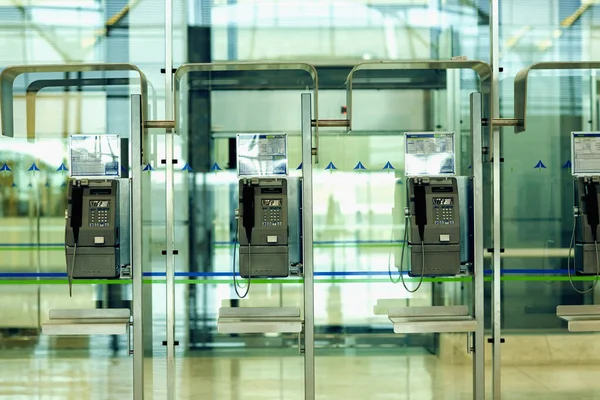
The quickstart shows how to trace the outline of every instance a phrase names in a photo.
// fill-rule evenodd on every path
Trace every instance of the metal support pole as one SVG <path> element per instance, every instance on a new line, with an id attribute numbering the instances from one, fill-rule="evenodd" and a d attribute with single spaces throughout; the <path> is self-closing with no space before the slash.
<path id="1" fill-rule="evenodd" d="M 175 286 L 174 231 L 174 176 L 173 159 L 174 149 L 172 129 L 167 128 L 165 137 L 166 167 L 166 186 L 165 190 L 166 202 L 166 299 L 167 366 L 167 399 L 172 400 L 176 399 L 175 386 L 176 377 L 175 362 L 175 298 L 174 294 Z M 165 120 L 170 121 L 174 119 L 173 112 L 174 103 L 173 98 L 173 72 L 172 53 L 173 31 L 172 18 L 173 0 L 165 0 Z"/>
<path id="2" fill-rule="evenodd" d="M 142 207 L 142 184 L 141 180 L 142 166 L 142 112 L 140 95 L 131 95 L 131 148 L 132 154 L 130 155 L 132 172 L 131 179 L 131 248 L 133 311 L 133 338 L 134 342 L 133 365 L 133 399 L 138 400 L 144 400 L 144 370 L 143 315 L 143 275 L 142 252 L 142 222 L 143 218 Z"/>
<path id="3" fill-rule="evenodd" d="M 313 251 L 313 194 L 312 171 L 312 146 L 311 109 L 311 95 L 304 92 L 301 96 L 301 106 L 302 154 L 302 177 L 303 181 L 302 190 L 302 223 L 304 291 L 304 336 L 305 340 L 304 363 L 305 400 L 315 400 L 314 339 L 314 284 Z"/>
<path id="4" fill-rule="evenodd" d="M 484 251 L 483 202 L 483 173 L 482 110 L 482 93 L 471 93 L 470 101 L 472 153 L 473 221 L 474 230 L 473 234 L 474 240 L 474 279 L 473 314 L 477 324 L 474 334 L 473 377 L 473 399 L 480 400 L 485 400 L 485 355 L 484 322 Z"/>
<path id="5" fill-rule="evenodd" d="M 500 129 L 498 125 L 492 124 L 491 129 L 492 140 L 493 184 L 493 268 L 492 291 L 492 386 L 492 399 L 501 400 L 501 279 L 501 214 L 500 165 Z M 500 118 L 499 63 L 499 0 L 490 0 L 490 56 L 492 69 L 491 106 L 491 117 L 493 121 Z"/>

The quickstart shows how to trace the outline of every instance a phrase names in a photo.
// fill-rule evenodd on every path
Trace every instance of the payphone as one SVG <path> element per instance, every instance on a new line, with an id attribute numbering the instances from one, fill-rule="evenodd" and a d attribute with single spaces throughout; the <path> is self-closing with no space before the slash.
<path id="1" fill-rule="evenodd" d="M 598 259 L 599 251 L 598 252 L 599 210 L 598 193 L 600 190 L 600 176 L 595 176 L 591 177 L 578 177 L 576 187 L 576 195 L 579 205 L 577 208 L 577 217 L 580 221 L 576 230 L 575 255 L 575 263 L 577 267 L 577 271 L 582 274 L 591 274 L 600 275 L 600 264 Z"/>
<path id="2" fill-rule="evenodd" d="M 117 223 L 118 209 L 118 181 L 96 181 L 84 179 L 80 180 L 74 179 L 69 182 L 68 189 L 68 204 L 65 243 L 67 260 L 70 278 L 115 278 L 119 276 L 119 231 Z"/>
<path id="3" fill-rule="evenodd" d="M 473 256 L 470 244 L 472 238 L 469 227 L 472 223 L 469 180 L 465 177 L 455 178 L 454 132 L 419 132 L 405 134 L 405 164 L 406 188 L 403 194 L 398 185 L 395 194 L 395 221 L 399 221 L 399 211 L 402 198 L 406 198 L 404 215 L 405 221 L 400 259 L 396 266 L 400 272 L 400 277 L 403 283 L 405 249 L 407 245 L 410 252 L 408 275 L 422 277 L 415 290 L 405 289 L 411 292 L 418 290 L 425 276 L 452 276 L 460 274 L 463 265 L 468 265 Z"/>
<path id="4" fill-rule="evenodd" d="M 598 201 L 598 193 L 600 189 L 600 132 L 572 132 L 571 137 L 572 159 L 572 173 L 574 177 L 574 213 L 575 217 L 570 248 L 575 244 L 575 269 L 577 273 L 584 275 L 600 275 L 600 265 L 598 243 L 598 239 L 600 220 L 600 205 Z M 597 281 L 596 279 L 593 286 L 583 294 L 593 290 Z M 568 268 L 570 276 L 571 269 L 569 264 Z"/>
<path id="5" fill-rule="evenodd" d="M 234 288 L 238 297 L 243 298 L 247 296 L 252 278 L 280 278 L 301 273 L 302 263 L 301 240 L 301 208 L 302 178 L 287 177 L 287 135 L 283 134 L 260 135 L 256 134 L 239 134 L 237 138 L 238 162 L 238 207 L 235 212 L 237 221 L 235 233 L 239 246 L 236 251 L 234 246 L 233 269 Z M 245 288 L 237 283 L 236 258 L 239 264 L 239 276 L 248 280 Z M 246 289 L 242 294 L 238 289 Z"/>
<path id="6" fill-rule="evenodd" d="M 129 179 L 119 179 L 119 157 L 113 154 L 113 147 L 119 150 L 121 141 L 117 135 L 83 136 L 71 139 L 71 177 L 67 189 L 67 203 L 65 231 L 65 246 L 67 273 L 70 291 L 73 279 L 113 279 L 130 276 L 129 233 Z M 86 141 L 98 151 L 103 147 L 98 144 L 113 142 L 111 148 L 111 156 L 103 161 L 101 156 L 93 157 L 90 152 L 81 150 L 87 146 Z"/>
<path id="7" fill-rule="evenodd" d="M 250 282 L 254 278 L 282 278 L 302 273 L 301 197 L 302 189 L 302 179 L 295 177 L 254 177 L 239 179 L 238 207 L 236 211 L 237 226 L 235 231 L 239 248 L 234 249 L 233 266 L 234 287 L 238 297 L 245 298 L 249 291 Z M 243 288 L 237 283 L 236 259 L 239 260 L 239 276 L 248 280 L 247 286 Z M 242 294 L 238 289 L 245 289 Z"/>
<path id="8" fill-rule="evenodd" d="M 409 202 L 408 209 L 408 218 L 410 226 L 408 243 L 411 250 L 411 259 L 409 275 L 413 276 L 456 275 L 460 273 L 461 256 L 460 239 L 460 222 L 458 185 L 455 177 L 410 177 L 407 182 L 407 186 Z"/>
<path id="9" fill-rule="evenodd" d="M 238 226 L 239 248 L 239 264 L 240 274 L 243 278 L 256 277 L 287 277 L 289 273 L 288 238 L 288 203 L 287 180 L 280 178 L 245 178 L 239 180 L 239 219 Z"/>

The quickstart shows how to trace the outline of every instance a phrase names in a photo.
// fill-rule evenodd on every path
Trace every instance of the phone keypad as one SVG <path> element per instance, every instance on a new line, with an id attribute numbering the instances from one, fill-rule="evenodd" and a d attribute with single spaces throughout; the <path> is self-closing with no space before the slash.
<path id="1" fill-rule="evenodd" d="M 454 225 L 455 221 L 454 218 L 454 207 L 450 205 L 451 206 L 437 206 L 437 204 L 434 208 L 434 225 Z"/>
<path id="2" fill-rule="evenodd" d="M 107 228 L 112 226 L 109 221 L 110 213 L 110 208 L 92 208 L 90 210 L 89 227 L 98 227 Z"/>
<path id="3" fill-rule="evenodd" d="M 283 222 L 281 216 L 281 207 L 263 207 L 263 217 L 262 226 L 282 226 Z"/>

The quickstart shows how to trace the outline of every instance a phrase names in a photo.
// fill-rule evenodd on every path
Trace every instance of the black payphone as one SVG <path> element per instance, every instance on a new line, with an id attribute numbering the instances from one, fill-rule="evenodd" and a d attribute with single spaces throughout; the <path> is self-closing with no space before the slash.
<path id="1" fill-rule="evenodd" d="M 581 274 L 600 275 L 600 264 L 598 246 L 598 227 L 600 223 L 600 214 L 598 198 L 598 193 L 600 190 L 600 177 L 578 177 L 576 181 L 575 198 L 576 202 L 575 213 L 575 263 L 577 272 Z M 576 223 L 578 219 L 580 223 Z"/>
<path id="2" fill-rule="evenodd" d="M 287 277 L 291 274 L 300 273 L 302 263 L 301 250 L 301 206 L 301 179 L 297 178 L 261 177 L 239 179 L 238 209 L 236 211 L 237 226 L 236 235 L 239 241 L 239 248 L 234 249 L 233 269 L 234 287 L 239 298 L 244 298 L 248 294 L 251 278 L 278 278 Z M 236 257 L 239 261 L 239 275 L 248 280 L 247 286 L 243 288 L 239 285 L 236 279 Z M 240 289 L 245 289 L 244 293 L 240 293 Z"/>
<path id="3" fill-rule="evenodd" d="M 66 213 L 65 246 L 66 251 L 67 271 L 69 282 L 73 279 L 111 279 L 121 277 L 119 221 L 119 180 L 102 180 L 74 179 L 69 182 L 68 189 L 68 207 Z"/>
<path id="4" fill-rule="evenodd" d="M 404 195 L 406 199 L 404 216 L 405 221 L 400 262 L 396 264 L 400 272 L 400 279 L 407 291 L 414 292 L 419 289 L 425 276 L 453 276 L 461 274 L 463 266 L 469 265 L 473 261 L 472 231 L 472 181 L 467 177 L 454 177 L 455 165 L 454 132 L 406 132 L 405 137 L 405 161 L 406 189 L 402 190 L 396 185 L 395 195 L 394 220 L 400 222 L 399 210 Z M 408 289 L 404 281 L 404 256 L 407 245 L 410 251 L 408 276 L 421 278 L 415 290 Z M 395 236 L 399 239 L 397 232 Z"/>
<path id="5" fill-rule="evenodd" d="M 458 187 L 456 177 L 414 177 L 408 179 L 410 236 L 408 242 L 411 247 L 411 266 L 409 270 L 409 275 L 416 276 L 456 275 L 460 273 L 461 256 L 460 239 L 460 220 Z"/>
<path id="6" fill-rule="evenodd" d="M 461 273 L 461 266 L 468 263 L 472 258 L 471 247 L 468 242 L 472 239 L 470 235 L 462 231 L 461 226 L 469 227 L 471 223 L 470 212 L 466 204 L 461 204 L 461 197 L 465 197 L 469 191 L 468 186 L 461 188 L 456 177 L 409 177 L 406 182 L 406 203 L 403 245 L 399 265 L 400 277 L 403 283 L 405 246 L 408 245 L 410 252 L 410 265 L 407 274 L 412 277 L 422 277 L 415 290 L 408 289 L 404 284 L 406 291 L 414 292 L 419 289 L 425 276 L 453 276 Z M 467 198 L 462 201 L 468 204 Z"/>
<path id="7" fill-rule="evenodd" d="M 598 233 L 600 222 L 600 212 L 598 200 L 598 193 L 600 189 L 600 132 L 571 132 L 571 141 L 572 173 L 574 177 L 574 214 L 573 229 L 570 242 L 567 267 L 571 286 L 578 292 L 584 294 L 593 291 L 600 277 L 600 255 L 598 245 Z M 576 288 L 571 278 L 571 250 L 575 248 L 575 272 L 582 275 L 596 275 L 593 285 L 588 289 L 583 291 Z"/>

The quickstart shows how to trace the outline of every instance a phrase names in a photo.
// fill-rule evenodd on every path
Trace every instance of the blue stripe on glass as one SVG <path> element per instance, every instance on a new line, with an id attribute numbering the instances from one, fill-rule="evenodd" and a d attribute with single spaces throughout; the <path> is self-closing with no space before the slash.
<path id="1" fill-rule="evenodd" d="M 346 277 L 369 276 L 387 276 L 389 271 L 318 271 L 313 274 L 319 277 Z M 567 269 L 558 269 L 554 270 L 542 269 L 502 269 L 502 275 L 521 275 L 525 274 L 532 275 L 568 275 Z M 24 272 L 6 272 L 0 274 L 0 278 L 43 278 L 66 277 L 67 273 L 54 272 L 46 273 Z M 231 276 L 231 272 L 176 272 L 175 277 L 227 277 Z M 147 272 L 143 273 L 143 277 L 166 277 L 166 272 Z M 485 270 L 485 275 L 491 275 L 493 270 Z"/>

